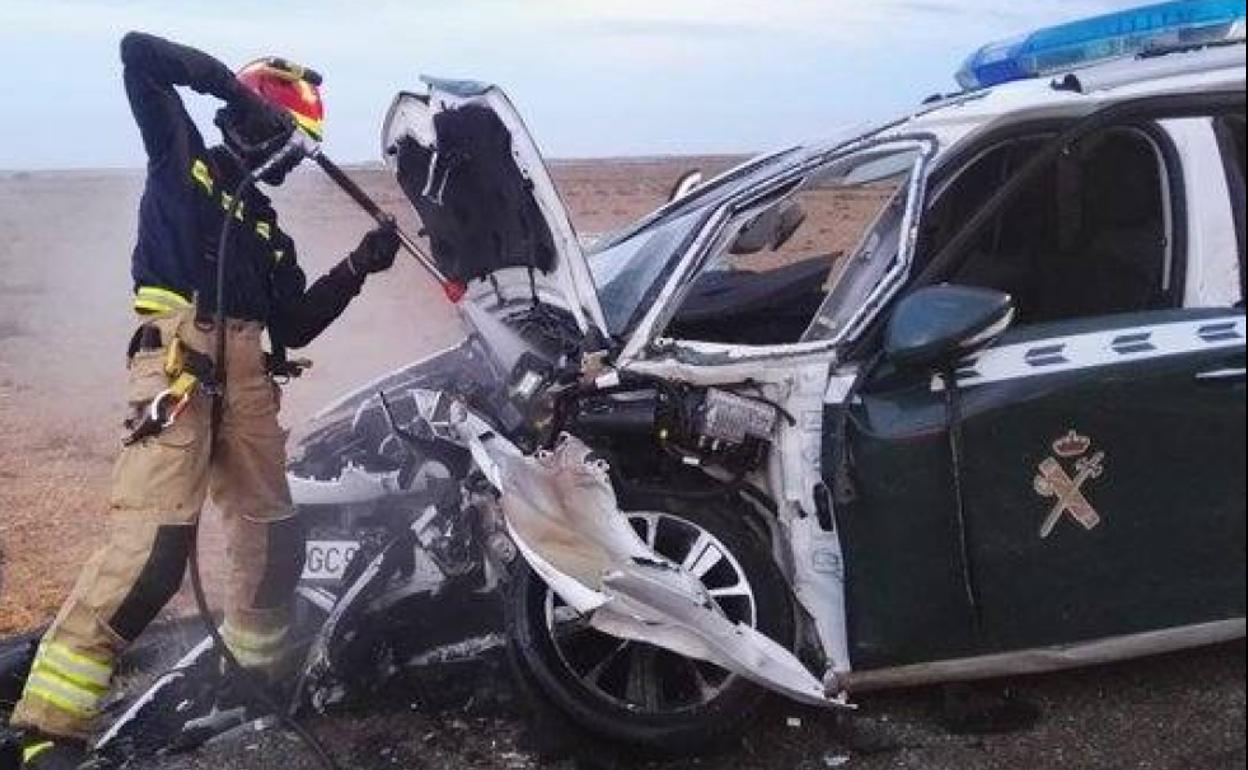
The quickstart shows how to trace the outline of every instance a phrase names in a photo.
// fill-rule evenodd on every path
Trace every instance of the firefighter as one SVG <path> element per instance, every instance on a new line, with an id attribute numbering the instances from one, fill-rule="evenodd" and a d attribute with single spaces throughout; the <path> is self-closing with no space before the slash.
<path id="1" fill-rule="evenodd" d="M 284 434 L 278 423 L 279 391 L 271 365 L 285 357 L 263 353 L 261 336 L 266 327 L 275 351 L 307 345 L 341 314 L 369 276 L 392 266 L 399 243 L 393 227 L 370 231 L 352 253 L 308 287 L 291 238 L 281 230 L 270 199 L 253 187 L 235 208 L 231 195 L 245 176 L 275 158 L 275 139 L 297 129 L 320 141 L 324 116 L 317 75 L 280 59 L 260 60 L 234 73 L 211 55 L 157 37 L 132 31 L 121 42 L 125 89 L 149 159 L 132 264 L 137 329 L 130 345 L 128 400 L 138 413 L 134 426 L 147 425 L 122 450 L 113 473 L 106 544 L 90 559 L 42 643 L 11 723 L 21 734 L 22 769 L 75 768 L 85 760 L 92 722 L 109 687 L 117 657 L 149 624 L 181 585 L 201 508 L 208 494 L 223 513 L 230 562 L 223 638 L 241 664 L 260 673 L 273 673 L 285 646 L 294 587 L 302 571 L 304 544 L 285 478 Z M 224 142 L 208 148 L 177 93 L 181 86 L 223 101 L 214 121 Z M 218 238 L 226 214 L 236 212 L 224 286 L 226 320 L 221 331 L 214 327 Z M 261 181 L 278 186 L 299 159 L 295 156 L 268 169 Z M 224 366 L 212 359 L 218 330 L 227 338 Z M 223 387 L 218 416 L 213 418 L 213 385 Z"/>

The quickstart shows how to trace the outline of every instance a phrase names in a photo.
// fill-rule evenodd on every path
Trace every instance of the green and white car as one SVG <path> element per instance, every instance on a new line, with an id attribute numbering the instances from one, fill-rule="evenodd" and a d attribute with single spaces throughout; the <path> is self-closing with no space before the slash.
<path id="1" fill-rule="evenodd" d="M 399 95 L 384 131 L 383 149 L 424 223 L 443 271 L 468 285 L 461 307 L 473 333 L 467 342 L 349 394 L 319 417 L 290 467 L 295 499 L 312 525 L 312 549 L 330 544 L 363 565 L 305 580 L 304 596 L 336 618 L 392 617 L 403 602 L 462 580 L 500 591 L 507 635 L 526 680 L 575 721 L 609 738 L 668 749 L 697 746 L 740 723 L 765 687 L 807 702 L 839 705 L 865 689 L 1049 670 L 1189 647 L 1245 635 L 1245 52 L 1240 21 L 1238 40 L 1167 48 L 984 87 L 933 101 L 870 132 L 765 155 L 700 186 L 585 253 L 532 141 L 500 90 L 477 83 L 430 81 L 427 93 Z M 364 538 L 385 516 L 397 516 L 415 539 Z M 465 482 L 453 506 L 419 497 L 446 479 Z M 328 623 L 318 671 L 327 670 L 343 622 Z M 383 569 L 396 547 L 419 552 L 413 569 Z M 370 612 L 342 609 L 366 595 Z"/>

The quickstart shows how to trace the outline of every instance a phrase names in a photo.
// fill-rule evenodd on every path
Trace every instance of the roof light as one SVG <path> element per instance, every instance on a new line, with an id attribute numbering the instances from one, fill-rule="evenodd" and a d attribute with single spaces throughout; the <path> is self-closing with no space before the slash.
<path id="1" fill-rule="evenodd" d="M 1174 0 L 1041 29 L 1015 38 L 988 44 L 971 54 L 957 74 L 958 83 L 968 90 L 1072 69 L 1101 61 L 1177 46 L 1188 46 L 1245 39 L 1245 0 Z"/>

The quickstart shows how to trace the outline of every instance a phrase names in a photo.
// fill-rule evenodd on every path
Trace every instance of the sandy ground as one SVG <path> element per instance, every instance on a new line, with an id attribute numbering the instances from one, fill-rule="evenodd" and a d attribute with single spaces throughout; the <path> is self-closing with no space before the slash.
<path id="1" fill-rule="evenodd" d="M 46 621 L 103 531 L 110 464 L 120 436 L 123 349 L 130 333 L 128 259 L 141 178 L 130 172 L 0 174 L 0 636 Z M 1027 680 L 1016 687 L 1043 709 L 1040 723 L 1024 733 L 984 738 L 951 737 L 934 721 L 934 693 L 921 691 L 866 698 L 858 729 L 883 737 L 875 741 L 848 740 L 839 721 L 825 714 L 775 709 L 731 751 L 693 764 L 702 768 L 816 768 L 846 766 L 869 768 L 1223 768 L 1244 766 L 1244 647 L 1240 644 L 1140 662 Z M 306 353 L 318 363 L 309 376 L 286 389 L 285 423 L 295 426 L 339 392 L 456 340 L 460 329 L 452 313 L 416 268 L 404 265 L 370 281 L 362 298 Z M 539 762 L 523 745 L 516 707 L 428 715 L 410 707 L 420 699 L 409 694 L 380 705 L 378 713 L 317 722 L 349 768 L 521 768 Z M 554 173 L 582 234 L 601 233 L 643 214 L 663 200 L 676 176 L 688 167 L 723 168 L 725 159 L 559 163 Z M 370 223 L 330 183 L 314 173 L 300 173 L 277 197 L 285 225 L 301 245 L 300 258 L 311 275 L 321 272 L 347 253 Z M 224 741 L 190 758 L 162 761 L 157 768 L 264 768 L 278 755 L 291 770 L 309 766 L 284 733 L 269 733 Z M 836 240 L 862 210 L 832 210 L 819 243 L 795 242 L 794 247 L 825 251 L 850 245 Z M 357 177 L 388 206 L 406 208 L 396 187 L 383 173 L 359 172 Z M 791 716 L 800 716 L 801 727 L 787 726 Z"/>

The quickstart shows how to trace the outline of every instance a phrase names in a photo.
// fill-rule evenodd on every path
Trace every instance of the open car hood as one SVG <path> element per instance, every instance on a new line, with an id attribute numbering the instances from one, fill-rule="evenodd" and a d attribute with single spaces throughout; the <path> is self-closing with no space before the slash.
<path id="1" fill-rule="evenodd" d="M 522 120 L 501 89 L 479 82 L 422 78 L 428 89 L 426 94 L 402 92 L 395 98 L 386 117 L 382 137 L 384 158 L 421 220 L 433 257 L 447 277 L 467 285 L 485 278 L 528 296 L 535 290 L 545 298 L 553 298 L 574 316 L 582 331 L 606 328 L 591 274 L 567 212 L 539 152 Z"/>

